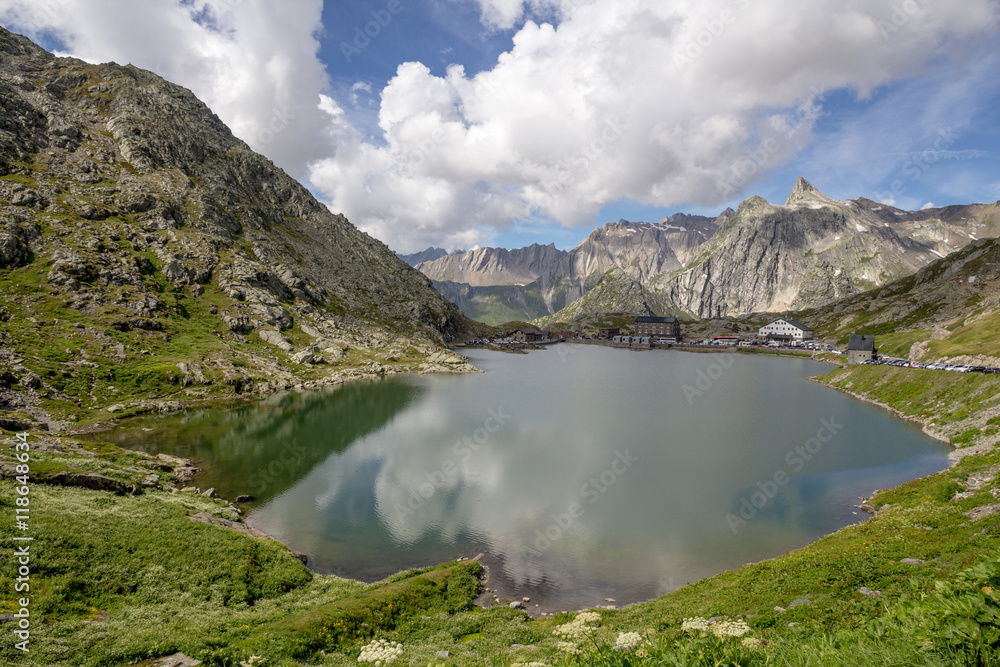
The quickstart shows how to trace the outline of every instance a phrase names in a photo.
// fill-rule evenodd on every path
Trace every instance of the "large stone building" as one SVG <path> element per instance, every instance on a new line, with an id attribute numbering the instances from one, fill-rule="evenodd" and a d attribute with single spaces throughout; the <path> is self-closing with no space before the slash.
<path id="1" fill-rule="evenodd" d="M 859 363 L 874 360 L 877 350 L 875 346 L 874 334 L 851 334 L 849 338 L 847 354 L 849 363 Z"/>
<path id="2" fill-rule="evenodd" d="M 538 342 L 546 339 L 546 333 L 538 330 L 524 329 L 518 329 L 508 335 L 511 340 L 518 342 Z"/>
<path id="3" fill-rule="evenodd" d="M 813 339 L 813 330 L 809 327 L 794 320 L 789 318 L 781 318 L 759 329 L 759 336 L 773 340 L 784 341 L 804 341 Z"/>
<path id="4" fill-rule="evenodd" d="M 680 328 L 679 321 L 674 317 L 638 316 L 635 320 L 635 330 L 634 335 L 637 337 L 650 337 L 655 339 L 666 338 L 680 338 Z"/>

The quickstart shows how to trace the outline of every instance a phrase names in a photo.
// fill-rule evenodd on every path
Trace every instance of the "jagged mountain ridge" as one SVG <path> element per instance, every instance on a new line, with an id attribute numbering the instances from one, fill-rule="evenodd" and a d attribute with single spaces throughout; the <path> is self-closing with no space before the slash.
<path id="1" fill-rule="evenodd" d="M 396 253 L 398 257 L 411 266 L 415 266 L 420 263 L 432 261 L 450 254 L 444 249 L 431 246 L 424 250 L 415 253 L 407 254 Z"/>
<path id="2" fill-rule="evenodd" d="M 433 260 L 418 263 L 414 267 L 434 281 L 448 281 L 476 286 L 499 285 L 525 285 L 534 281 L 567 253 L 556 248 L 553 242 L 548 245 L 533 244 L 522 248 L 512 249 L 486 247 L 450 254 Z"/>
<path id="3" fill-rule="evenodd" d="M 982 204 L 907 212 L 878 205 L 866 199 L 838 201 L 824 195 L 803 178 L 799 179 L 784 205 L 774 205 L 757 196 L 745 200 L 710 239 L 699 248 L 689 264 L 680 270 L 662 272 L 646 282 L 619 275 L 601 282 L 582 299 L 541 322 L 570 320 L 582 314 L 610 310 L 671 313 L 697 318 L 709 318 L 764 311 L 782 311 L 812 307 L 873 288 L 909 274 L 979 238 L 1000 234 L 1000 220 L 996 204 Z"/>
<path id="4" fill-rule="evenodd" d="M 461 336 L 472 324 L 433 289 L 429 280 L 396 257 L 389 249 L 322 205 L 303 187 L 241 141 L 191 92 L 134 66 L 98 65 L 53 56 L 23 37 L 0 28 L 0 277 L 10 287 L 0 292 L 0 309 L 7 313 L 7 348 L 26 360 L 21 378 L 53 371 L 45 358 L 17 348 L 43 341 L 61 321 L 78 321 L 81 348 L 121 367 L 143 359 L 130 348 L 170 347 L 184 331 L 211 332 L 185 355 L 183 348 L 161 369 L 165 378 L 173 360 L 184 360 L 186 374 L 213 383 L 213 375 L 241 385 L 293 384 L 297 365 L 288 354 L 294 350 L 333 350 L 336 357 L 357 349 L 378 358 L 381 348 L 431 352 L 446 340 Z M 213 348 L 213 366 L 242 357 L 241 363 L 200 371 L 198 357 L 200 344 Z M 30 336 L 21 328 L 30 316 L 41 322 Z M 16 294 L 33 284 L 34 298 Z M 116 330 L 129 340 L 112 344 Z"/>
<path id="5" fill-rule="evenodd" d="M 417 267 L 434 280 L 437 288 L 471 317 L 493 324 L 498 324 L 512 319 L 529 320 L 555 312 L 583 296 L 610 270 L 617 268 L 641 283 L 664 271 L 680 269 L 733 212 L 728 210 L 715 218 L 678 213 L 655 223 L 622 220 L 598 227 L 570 252 L 557 251 L 540 256 L 539 249 L 555 246 L 536 246 L 510 251 L 492 248 L 452 254 L 434 261 L 421 264 Z M 535 276 L 521 285 L 509 277 L 515 274 L 502 264 L 509 257 L 539 258 L 528 268 L 520 269 L 523 277 Z"/>

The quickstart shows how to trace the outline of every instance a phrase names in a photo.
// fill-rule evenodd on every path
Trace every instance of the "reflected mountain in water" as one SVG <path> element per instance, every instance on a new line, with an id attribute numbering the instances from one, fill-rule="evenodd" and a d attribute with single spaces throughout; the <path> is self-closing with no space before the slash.
<path id="1" fill-rule="evenodd" d="M 206 469 L 191 482 L 202 488 L 214 487 L 221 497 L 232 499 L 241 494 L 252 494 L 258 503 L 264 503 L 286 491 L 332 454 L 343 452 L 352 442 L 382 428 L 409 405 L 420 393 L 418 386 L 399 378 L 389 378 L 379 381 L 356 382 L 320 391 L 282 393 L 267 397 L 258 402 L 227 409 L 216 406 L 186 411 L 179 415 L 129 420 L 115 431 L 93 434 L 90 438 L 149 453 L 166 453 L 194 460 Z"/>

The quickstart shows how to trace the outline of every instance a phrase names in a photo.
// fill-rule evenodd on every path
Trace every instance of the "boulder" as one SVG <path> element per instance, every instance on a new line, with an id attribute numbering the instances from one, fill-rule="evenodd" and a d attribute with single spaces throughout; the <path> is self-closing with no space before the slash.
<path id="1" fill-rule="evenodd" d="M 48 483 L 65 486 L 74 486 L 96 490 L 113 492 L 117 495 L 138 495 L 142 492 L 135 485 L 94 473 L 88 473 L 63 471 L 48 475 L 43 479 Z"/>
<path id="2" fill-rule="evenodd" d="M 273 329 L 260 329 L 258 332 L 259 337 L 266 343 L 274 346 L 286 352 L 290 352 L 293 348 L 292 343 L 278 331 Z"/>
<path id="3" fill-rule="evenodd" d="M 296 363 L 309 365 L 314 364 L 323 363 L 324 361 L 323 351 L 318 346 L 310 346 L 310 347 L 302 350 L 292 355 L 291 360 Z"/>
<path id="4" fill-rule="evenodd" d="M 189 657 L 182 653 L 178 652 L 158 659 L 153 662 L 151 667 L 196 667 L 202 664 L 202 662 Z"/>

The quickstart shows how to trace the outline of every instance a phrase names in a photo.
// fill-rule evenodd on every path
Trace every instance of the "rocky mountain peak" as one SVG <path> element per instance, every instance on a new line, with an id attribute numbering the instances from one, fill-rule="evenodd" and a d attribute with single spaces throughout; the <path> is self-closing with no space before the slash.
<path id="1" fill-rule="evenodd" d="M 794 186 L 785 203 L 786 206 L 801 204 L 828 204 L 837 203 L 833 199 L 823 194 L 808 181 L 804 177 L 799 176 Z"/>
<path id="2" fill-rule="evenodd" d="M 434 291 L 428 279 L 395 257 L 389 249 L 319 203 L 305 188 L 233 135 L 218 117 L 191 92 L 142 69 L 110 63 L 98 65 L 50 55 L 26 39 L 0 28 L 0 278 L 0 315 L 9 343 L 26 361 L 25 377 L 71 377 L 100 367 L 101 381 L 110 384 L 119 368 L 149 378 L 148 395 L 163 396 L 195 386 L 210 392 L 268 391 L 300 383 L 299 372 L 324 380 L 340 372 L 315 369 L 343 360 L 348 348 L 365 357 L 418 370 L 417 358 L 472 326 L 456 308 Z M 37 352 L 46 341 L 66 338 L 65 322 L 75 322 L 70 338 L 80 354 L 57 362 Z M 32 379 L 30 384 L 58 398 L 100 405 L 107 395 L 87 384 L 79 395 Z M 38 321 L 31 331 L 19 323 Z"/>

